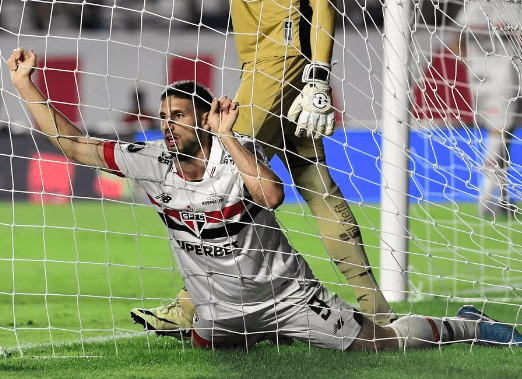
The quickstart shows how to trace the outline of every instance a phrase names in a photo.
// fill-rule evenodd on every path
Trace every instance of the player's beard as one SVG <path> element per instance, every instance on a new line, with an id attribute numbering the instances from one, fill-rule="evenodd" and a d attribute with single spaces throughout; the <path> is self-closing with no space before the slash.
<path id="1" fill-rule="evenodd" d="M 201 144 L 202 140 L 201 130 L 197 129 L 192 139 L 184 142 L 181 146 L 177 146 L 177 157 L 179 161 L 188 161 L 197 158 L 199 153 L 203 149 Z"/>

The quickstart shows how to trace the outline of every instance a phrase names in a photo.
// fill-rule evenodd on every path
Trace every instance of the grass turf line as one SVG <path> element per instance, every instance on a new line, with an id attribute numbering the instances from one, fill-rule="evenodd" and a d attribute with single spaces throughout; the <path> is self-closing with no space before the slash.
<path id="1" fill-rule="evenodd" d="M 43 343 L 25 351 L 26 355 L 50 356 L 50 345 L 56 355 L 115 355 L 115 342 L 87 342 L 90 337 L 110 337 L 116 334 L 141 330 L 130 323 L 129 310 L 136 306 L 156 307 L 161 299 L 170 299 L 180 290 L 181 280 L 170 253 L 164 226 L 150 207 L 108 202 L 74 202 L 73 206 L 47 206 L 43 208 L 23 203 L 0 203 L 0 314 L 5 315 L 0 322 L 0 338 L 3 346 L 30 343 Z M 478 242 L 501 255 L 505 246 L 503 232 L 518 247 L 521 241 L 518 225 L 509 222 L 497 223 L 492 234 L 489 226 L 473 217 L 472 205 L 461 205 L 458 210 L 461 223 L 455 223 L 455 209 L 432 206 L 429 213 L 439 224 L 438 228 L 425 222 L 412 225 L 412 233 L 418 238 L 413 245 L 409 263 L 421 272 L 428 261 L 423 247 L 430 247 L 431 265 L 445 274 L 460 266 L 446 258 L 467 256 L 472 264 L 463 265 L 464 272 L 473 277 L 485 265 L 494 278 L 499 269 L 490 261 L 474 261 Z M 305 255 L 317 277 L 328 282 L 329 287 L 353 303 L 354 299 L 349 289 L 328 260 L 312 218 L 297 205 L 285 205 L 277 213 L 296 249 Z M 360 225 L 371 265 L 378 266 L 379 236 L 372 230 L 379 227 L 379 210 L 370 206 L 352 208 Z M 393 305 L 399 313 L 417 313 L 438 316 L 453 316 L 460 305 L 429 299 Z M 181 351 L 176 343 L 141 337 L 130 341 L 117 340 L 118 352 L 137 350 L 138 355 L 144 352 L 153 362 L 159 346 L 168 345 L 175 355 Z M 517 320 L 518 304 L 510 305 L 489 304 L 485 311 L 512 323 Z M 414 285 L 439 293 L 451 279 L 428 282 L 426 273 L 415 278 Z M 275 354 L 268 361 L 278 360 L 277 350 L 266 345 L 251 351 L 254 355 Z M 470 225 L 484 236 L 474 240 L 463 237 L 462 225 Z M 510 352 L 506 349 L 493 349 L 496 353 L 474 349 L 482 354 L 493 354 L 497 360 Z M 287 351 L 293 356 L 309 349 L 305 344 L 297 344 Z M 457 249 L 437 249 L 448 236 Z M 15 358 L 15 352 L 12 358 L 0 360 L 1 364 L 10 361 L 4 373 L 14 370 L 11 363 L 24 358 Z M 84 343 L 72 344 L 66 349 L 55 342 L 77 340 L 84 338 Z M 469 355 L 469 346 L 451 347 L 465 356 Z M 313 354 L 331 358 L 333 353 L 312 349 Z M 425 210 L 420 207 L 411 211 L 412 217 L 417 217 Z M 473 287 L 464 281 L 456 283 L 464 290 Z M 336 370 L 326 370 L 328 377 L 335 377 Z M 13 338 L 15 321 L 18 339 Z M 429 356 L 439 353 L 418 352 Z M 309 366 L 305 372 L 316 372 Z M 206 371 L 197 369 L 200 376 Z M 447 347 L 439 354 L 446 354 Z"/>
<path id="2" fill-rule="evenodd" d="M 150 338 L 142 337 L 118 342 L 120 352 L 118 356 L 111 355 L 111 344 L 95 344 L 90 350 L 105 357 L 103 358 L 37 359 L 25 358 L 0 358 L 0 377 L 5 378 L 26 378 L 41 377 L 64 378 L 89 378 L 94 377 L 109 378 L 144 378 L 161 377 L 184 378 L 285 378 L 372 378 L 456 378 L 460 377 L 497 378 L 520 378 L 521 350 L 497 349 L 474 346 L 471 354 L 469 345 L 455 345 L 440 349 L 375 354 L 371 352 L 345 353 L 314 348 L 301 343 L 280 347 L 279 351 L 265 342 L 247 353 L 232 351 L 210 351 L 194 350 L 172 338 Z M 67 346 L 68 349 L 74 350 L 75 346 Z"/>

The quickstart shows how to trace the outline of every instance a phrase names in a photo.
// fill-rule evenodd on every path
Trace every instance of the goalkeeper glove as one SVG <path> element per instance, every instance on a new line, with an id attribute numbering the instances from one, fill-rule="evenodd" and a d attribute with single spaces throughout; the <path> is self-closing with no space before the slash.
<path id="1" fill-rule="evenodd" d="M 314 62 L 305 66 L 302 79 L 306 84 L 301 93 L 295 99 L 288 112 L 288 119 L 293 122 L 297 123 L 295 135 L 301 137 L 305 131 L 307 136 L 312 136 L 316 139 L 333 134 L 335 126 L 335 111 L 332 105 L 332 97 L 331 88 L 329 84 L 331 65 L 320 62 Z"/>

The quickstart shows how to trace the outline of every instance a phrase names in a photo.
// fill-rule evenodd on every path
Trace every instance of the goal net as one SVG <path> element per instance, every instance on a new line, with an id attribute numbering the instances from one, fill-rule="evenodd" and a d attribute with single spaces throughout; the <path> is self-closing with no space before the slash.
<path id="1" fill-rule="evenodd" d="M 33 80 L 51 103 L 89 136 L 123 142 L 162 140 L 157 113 L 159 97 L 169 82 L 192 78 L 211 89 L 214 95 L 233 97 L 240 84 L 242 71 L 234 42 L 236 35 L 230 23 L 228 1 L 132 1 L 116 0 L 68 1 L 0 0 L 0 315 L 0 343 L 4 353 L 27 355 L 117 355 L 125 339 L 135 336 L 150 347 L 150 336 L 133 323 L 128 314 L 133 307 L 151 308 L 174 299 L 184 284 L 171 250 L 168 233 L 145 193 L 131 181 L 73 162 L 51 145 L 35 123 L 10 80 L 6 62 L 16 47 L 32 48 L 39 56 Z M 370 264 L 398 315 L 414 313 L 451 317 L 463 303 L 495 307 L 516 324 L 522 293 L 522 214 L 518 209 L 521 191 L 522 144 L 520 130 L 522 4 L 518 1 L 498 0 L 391 2 L 357 1 L 333 1 L 338 12 L 331 79 L 337 127 L 334 135 L 324 138 L 328 167 L 350 205 L 360 227 Z M 275 158 L 270 164 L 285 183 L 286 202 L 274 213 L 293 246 L 303 255 L 320 281 L 356 306 L 356 297 L 325 249 L 316 223 L 283 164 Z M 110 341 L 103 348 L 96 343 Z"/>

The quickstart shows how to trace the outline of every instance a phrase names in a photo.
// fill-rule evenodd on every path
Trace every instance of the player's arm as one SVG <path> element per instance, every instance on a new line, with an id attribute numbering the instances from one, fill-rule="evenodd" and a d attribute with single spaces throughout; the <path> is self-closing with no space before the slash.
<path id="1" fill-rule="evenodd" d="M 7 63 L 10 70 L 11 78 L 12 82 L 28 109 L 31 113 L 42 132 L 46 134 L 50 140 L 56 147 L 64 152 L 66 156 L 83 164 L 104 168 L 108 168 L 104 158 L 103 150 L 104 146 L 104 141 L 88 138 L 70 121 L 61 113 L 52 106 L 32 81 L 31 76 L 35 70 L 36 62 L 36 54 L 31 49 L 28 53 L 22 47 L 13 52 Z"/>
<path id="2" fill-rule="evenodd" d="M 336 21 L 337 12 L 332 4 L 337 0 L 310 0 L 310 5 L 313 10 L 313 14 L 311 24 L 310 40 L 312 49 L 312 62 L 318 62 L 330 65 L 331 61 L 334 42 L 333 37 L 335 33 Z"/>
<path id="3" fill-rule="evenodd" d="M 311 62 L 305 66 L 303 73 L 302 80 L 306 84 L 301 93 L 293 102 L 288 112 L 288 119 L 297 124 L 295 135 L 299 137 L 305 135 L 320 138 L 334 134 L 335 125 L 335 110 L 332 104 L 332 93 L 330 85 L 331 61 L 333 48 L 336 19 L 336 11 L 330 0 L 310 0 L 310 4 L 313 10 L 310 35 L 312 58 Z"/>
<path id="4" fill-rule="evenodd" d="M 214 99 L 209 114 L 208 112 L 207 121 L 214 133 L 220 137 L 224 146 L 231 155 L 242 178 L 247 189 L 256 203 L 264 207 L 275 209 L 284 202 L 284 194 L 282 182 L 276 174 L 271 169 L 261 162 L 248 150 L 238 141 L 233 133 L 232 128 L 239 114 L 239 104 L 226 97 L 219 99 Z"/>

